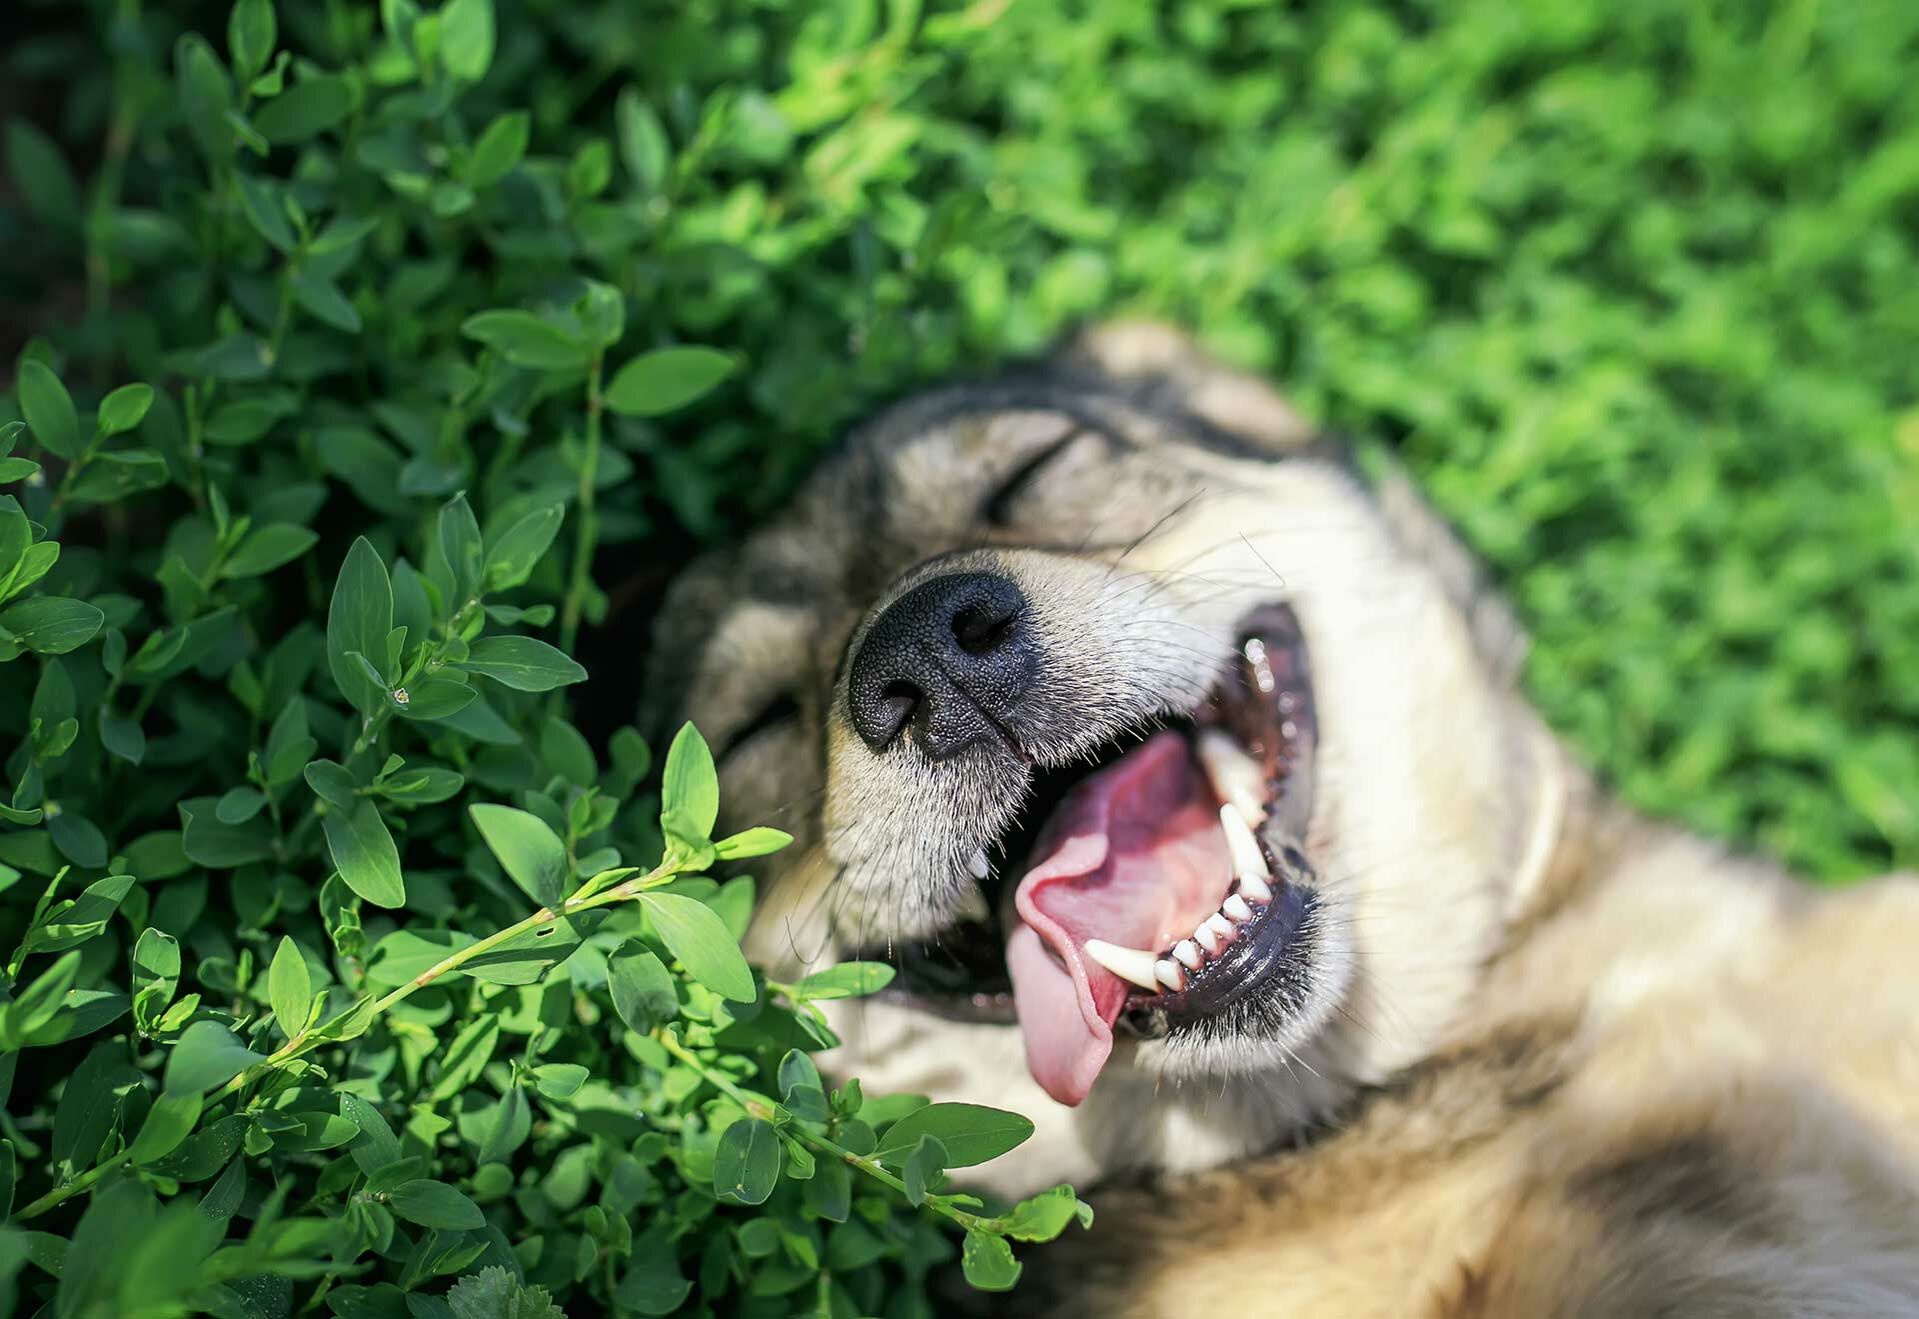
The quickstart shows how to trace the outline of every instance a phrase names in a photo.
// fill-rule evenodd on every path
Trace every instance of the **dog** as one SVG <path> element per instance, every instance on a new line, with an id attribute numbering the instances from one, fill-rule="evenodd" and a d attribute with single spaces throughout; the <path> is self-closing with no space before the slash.
<path id="1" fill-rule="evenodd" d="M 969 1175 L 1005 1196 L 1065 1181 L 1094 1188 L 1095 1226 L 1034 1251 L 1014 1311 L 1069 1315 L 1514 1316 L 1919 1315 L 1919 885 L 1905 877 L 1829 892 L 1623 806 L 1575 761 L 1516 689 L 1525 638 L 1468 553 L 1397 472 L 1362 466 L 1257 378 L 1218 363 L 1168 327 L 1120 323 L 1086 333 L 1037 367 L 908 399 L 851 436 L 770 525 L 693 565 L 668 596 L 646 686 L 655 727 L 690 716 L 716 747 L 726 825 L 776 824 L 797 841 L 767 866 L 748 952 L 786 974 L 851 956 L 890 961 L 899 977 L 881 996 L 838 1004 L 835 1068 L 869 1088 L 1017 1109 L 1036 1123 L 1032 1141 Z"/>

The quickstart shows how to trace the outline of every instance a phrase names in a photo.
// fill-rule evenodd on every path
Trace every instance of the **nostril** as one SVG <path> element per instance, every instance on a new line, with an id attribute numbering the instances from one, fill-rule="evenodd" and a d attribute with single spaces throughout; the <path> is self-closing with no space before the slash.
<path id="1" fill-rule="evenodd" d="M 888 732 L 888 736 L 895 735 L 912 717 L 916 709 L 924 698 L 923 692 L 914 684 L 905 680 L 893 680 L 883 688 L 880 695 L 880 723 Z"/>
<path id="2" fill-rule="evenodd" d="M 983 603 L 964 606 L 952 617 L 952 632 L 959 646 L 970 655 L 979 656 L 988 654 L 1005 644 L 1014 630 L 1018 611 Z"/>

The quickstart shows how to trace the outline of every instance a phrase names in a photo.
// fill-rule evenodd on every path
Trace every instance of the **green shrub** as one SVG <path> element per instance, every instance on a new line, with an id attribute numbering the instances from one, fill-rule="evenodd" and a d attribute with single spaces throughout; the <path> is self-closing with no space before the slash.
<path id="1" fill-rule="evenodd" d="M 529 111 L 475 92 L 495 62 L 530 55 L 498 32 L 489 0 L 303 15 L 322 60 L 282 50 L 271 0 L 239 0 L 221 50 L 189 30 L 156 55 L 164 23 L 119 15 L 106 159 L 83 197 L 61 152 L 24 121 L 10 126 L 10 167 L 30 205 L 83 265 L 99 317 L 27 346 L 0 439 L 10 495 L 0 499 L 0 720 L 19 740 L 7 763 L 0 865 L 8 992 L 0 1011 L 0 1076 L 8 1117 L 0 1153 L 0 1269 L 10 1309 L 48 1295 L 59 1316 L 171 1315 L 538 1316 L 556 1312 L 924 1313 L 927 1271 L 958 1254 L 976 1286 L 1009 1287 L 1019 1271 L 1008 1240 L 1046 1240 L 1086 1213 L 1066 1187 L 1001 1212 L 942 1187 L 945 1173 L 1005 1152 L 1033 1130 L 1013 1113 L 827 1088 L 809 1055 L 836 1042 L 818 1004 L 883 987 L 890 967 L 847 964 L 787 985 L 757 977 L 738 948 L 755 896 L 750 875 L 707 876 L 790 841 L 763 827 L 713 841 L 718 786 L 705 744 L 689 726 L 671 744 L 655 796 L 646 741 L 625 726 L 594 744 L 569 717 L 568 689 L 588 676 L 568 652 L 607 605 L 591 575 L 596 551 L 643 526 L 634 503 L 600 506 L 658 434 L 652 419 L 690 406 L 737 372 L 736 357 L 627 320 L 648 303 L 650 234 L 672 164 L 661 124 L 630 90 L 614 100 L 618 134 L 547 154 Z M 127 367 L 148 380 L 106 388 Z"/>

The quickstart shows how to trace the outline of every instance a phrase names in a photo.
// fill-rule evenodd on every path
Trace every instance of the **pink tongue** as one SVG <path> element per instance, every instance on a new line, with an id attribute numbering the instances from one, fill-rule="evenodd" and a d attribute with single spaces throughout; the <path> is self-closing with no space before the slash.
<path id="1" fill-rule="evenodd" d="M 1128 993 L 1129 984 L 1084 956 L 1083 945 L 1089 939 L 1157 951 L 1189 933 L 1221 903 L 1230 882 L 1230 859 L 1213 792 L 1192 763 L 1180 734 L 1159 733 L 1112 765 L 1082 780 L 1049 819 L 1033 851 L 1036 860 L 1018 885 L 1015 904 L 1021 921 L 1008 940 L 1007 956 L 1031 1074 L 1055 1100 L 1073 1106 L 1084 1099 L 1112 1050 L 1112 1028 Z"/>

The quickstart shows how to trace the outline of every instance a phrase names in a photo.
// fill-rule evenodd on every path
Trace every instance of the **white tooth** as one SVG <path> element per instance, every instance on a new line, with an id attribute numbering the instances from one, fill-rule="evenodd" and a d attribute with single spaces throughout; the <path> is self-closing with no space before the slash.
<path id="1" fill-rule="evenodd" d="M 968 886 L 959 896 L 956 913 L 959 919 L 976 923 L 986 923 L 990 918 L 990 912 L 983 894 L 976 888 Z"/>
<path id="2" fill-rule="evenodd" d="M 968 868 L 974 877 L 981 880 L 987 879 L 991 872 L 990 865 L 985 850 L 981 847 L 974 852 L 968 862 Z"/>
<path id="3" fill-rule="evenodd" d="M 1250 921 L 1254 914 L 1246 899 L 1236 893 L 1227 897 L 1222 907 L 1222 912 L 1234 922 L 1242 922 Z"/>
<path id="4" fill-rule="evenodd" d="M 1191 940 L 1181 940 L 1171 950 L 1174 958 L 1191 970 L 1198 970 L 1203 960 L 1199 947 Z"/>
<path id="5" fill-rule="evenodd" d="M 1270 902 L 1272 898 L 1272 891 L 1264 881 L 1252 875 L 1248 874 L 1239 876 L 1239 892 L 1250 902 Z"/>
<path id="6" fill-rule="evenodd" d="M 1203 923 L 1193 932 L 1193 940 L 1201 946 L 1209 956 L 1218 956 L 1223 946 L 1219 935 L 1210 927 L 1210 923 Z"/>
<path id="7" fill-rule="evenodd" d="M 1266 798 L 1265 784 L 1258 763 L 1241 748 L 1231 736 L 1214 729 L 1208 729 L 1200 733 L 1196 743 L 1196 751 L 1217 796 L 1224 802 L 1233 806 L 1249 825 L 1256 825 L 1264 818 Z"/>
<path id="8" fill-rule="evenodd" d="M 1263 879 L 1270 876 L 1270 870 L 1250 827 L 1231 806 L 1222 806 L 1219 814 L 1229 846 L 1234 874 L 1244 880 L 1251 878 Z"/>
<path id="9" fill-rule="evenodd" d="M 1184 977 L 1181 968 L 1171 960 L 1160 959 L 1154 964 L 1154 973 L 1158 981 L 1170 990 L 1178 991 L 1184 988 Z"/>
<path id="10" fill-rule="evenodd" d="M 1232 919 L 1222 913 L 1215 913 L 1206 920 L 1204 927 L 1223 939 L 1230 939 L 1236 932 L 1236 928 Z"/>
<path id="11" fill-rule="evenodd" d="M 1155 956 L 1148 951 L 1117 945 L 1090 938 L 1082 947 L 1086 956 L 1117 976 L 1148 991 L 1158 991 L 1154 968 Z"/>

